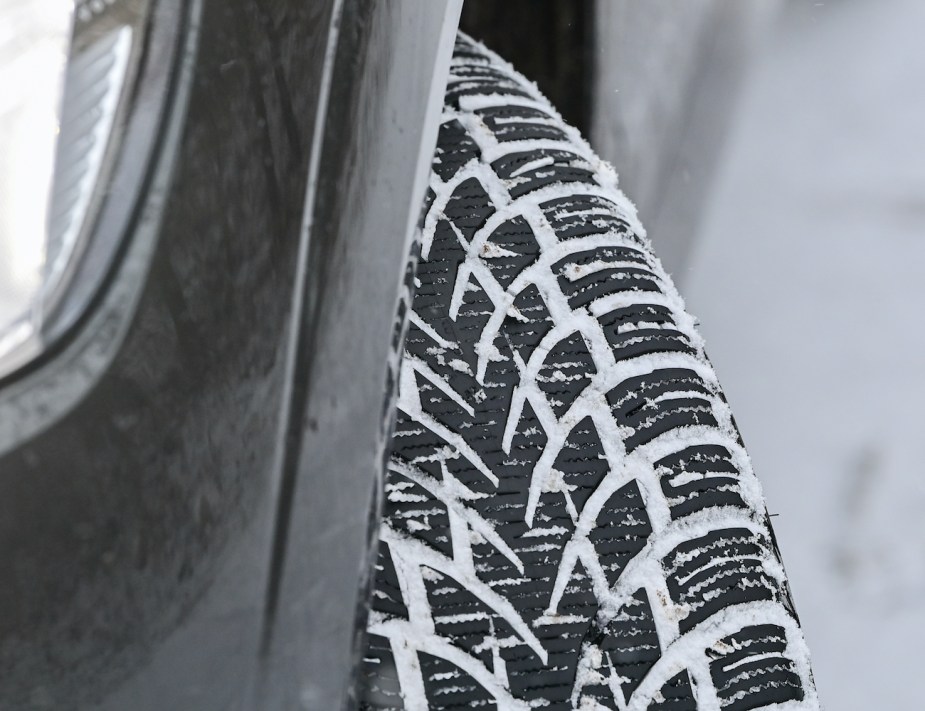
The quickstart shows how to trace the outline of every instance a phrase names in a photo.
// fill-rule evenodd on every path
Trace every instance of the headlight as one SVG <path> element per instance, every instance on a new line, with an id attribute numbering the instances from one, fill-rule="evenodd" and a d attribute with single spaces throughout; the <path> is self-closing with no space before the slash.
<path id="1" fill-rule="evenodd" d="M 88 0 L 0 0 L 0 378 L 41 353 L 50 341 L 46 325 L 67 294 L 69 282 L 91 236 L 94 215 L 106 190 L 101 190 L 118 138 L 117 124 L 133 57 L 133 38 L 143 17 L 141 1 Z"/>

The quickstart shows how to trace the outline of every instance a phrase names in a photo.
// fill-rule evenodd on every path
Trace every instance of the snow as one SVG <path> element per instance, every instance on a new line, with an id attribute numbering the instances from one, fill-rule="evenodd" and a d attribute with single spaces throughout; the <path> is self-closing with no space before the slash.
<path id="1" fill-rule="evenodd" d="M 791 5 L 748 89 L 691 268 L 682 277 L 687 305 L 701 318 L 703 334 L 764 488 L 801 618 L 810 648 L 820 697 L 829 708 L 844 711 L 922 707 L 918 680 L 925 620 L 925 484 L 918 447 L 925 422 L 925 333 L 921 311 L 925 302 L 925 62 L 925 4 L 914 0 L 855 1 Z"/>

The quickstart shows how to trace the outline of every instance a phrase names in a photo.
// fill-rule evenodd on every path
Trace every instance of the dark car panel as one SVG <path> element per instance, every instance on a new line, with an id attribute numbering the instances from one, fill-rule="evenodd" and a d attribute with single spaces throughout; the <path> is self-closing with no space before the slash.
<path id="1" fill-rule="evenodd" d="M 365 364 L 380 363 L 337 407 L 363 415 L 373 399 L 377 431 L 357 429 L 352 445 L 365 468 L 353 470 L 363 542 L 346 568 L 357 574 L 366 558 L 366 532 L 382 444 L 382 394 L 394 309 L 435 133 L 435 116 L 425 120 L 434 87 L 434 64 L 451 4 L 440 2 L 223 2 L 156 2 L 141 72 L 167 78 L 157 102 L 136 104 L 155 141 L 150 162 L 139 144 L 127 141 L 123 163 L 137 172 L 138 185 L 113 179 L 109 209 L 132 212 L 125 222 L 102 217 L 96 229 L 118 231 L 125 245 L 86 314 L 41 361 L 7 379 L 0 395 L 0 554 L 6 574 L 0 588 L 0 700 L 10 708 L 270 708 L 296 696 L 305 667 L 274 677 L 274 688 L 255 686 L 269 589 L 284 601 L 301 594 L 302 576 L 274 592 L 267 576 L 287 574 L 293 563 L 273 554 L 278 509 L 302 532 L 303 503 L 280 505 L 280 463 L 290 461 L 289 487 L 311 491 L 315 471 L 283 450 L 304 451 L 299 426 L 280 429 L 294 377 L 307 394 L 313 377 L 328 378 L 322 365 L 301 369 L 327 343 L 357 342 Z M 355 303 L 380 305 L 342 322 L 328 288 L 358 278 L 366 287 Z M 278 643 L 298 653 L 317 620 L 309 613 L 307 636 L 290 627 L 266 637 L 265 658 L 273 660 Z M 358 573 L 346 598 L 332 598 L 324 614 L 342 605 L 356 626 Z M 302 299 L 295 333 L 304 341 L 296 367 L 290 360 L 290 318 Z M 324 415 L 328 402 L 304 411 L 304 396 L 292 411 L 299 422 Z M 336 532 L 341 522 L 337 509 L 311 525 Z M 310 251 L 304 210 L 314 204 Z M 343 591 L 314 588 L 315 601 Z M 332 377 L 351 379 L 348 361 Z"/>

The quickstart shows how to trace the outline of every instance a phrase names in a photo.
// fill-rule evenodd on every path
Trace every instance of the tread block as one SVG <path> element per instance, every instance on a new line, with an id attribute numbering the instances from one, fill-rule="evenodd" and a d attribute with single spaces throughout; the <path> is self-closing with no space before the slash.
<path id="1" fill-rule="evenodd" d="M 511 283 L 526 267 L 535 262 L 540 250 L 533 233 L 525 218 L 518 216 L 503 223 L 497 227 L 481 249 L 480 255 L 491 271 L 493 277 L 506 289 Z"/>
<path id="2" fill-rule="evenodd" d="M 498 69 L 485 62 L 483 57 L 472 57 L 471 63 L 455 63 L 451 69 L 451 74 L 445 97 L 446 104 L 457 109 L 463 107 L 465 96 L 479 96 L 488 93 L 512 97 L 533 98 L 516 80 L 504 71 Z"/>
<path id="3" fill-rule="evenodd" d="M 591 418 L 586 416 L 570 432 L 554 464 L 554 469 L 561 473 L 570 498 L 574 505 L 579 516 L 587 501 L 607 474 L 609 467 L 600 438 Z"/>
<path id="4" fill-rule="evenodd" d="M 599 235 L 626 235 L 631 234 L 628 224 L 622 217 L 622 211 L 614 202 L 600 196 L 577 194 L 551 200 L 541 203 L 540 207 L 557 237 L 562 240 Z"/>
<path id="5" fill-rule="evenodd" d="M 531 284 L 520 292 L 513 301 L 513 315 L 509 310 L 502 327 L 503 331 L 511 345 L 518 353 L 525 363 L 528 362 L 535 349 L 554 326 L 547 306 L 535 284 Z"/>
<path id="6" fill-rule="evenodd" d="M 658 695 L 649 706 L 649 711 L 697 711 L 697 705 L 687 671 L 683 671 L 667 681 L 661 688 Z"/>
<path id="7" fill-rule="evenodd" d="M 571 308 L 576 309 L 586 306 L 599 299 L 616 293 L 629 291 L 657 293 L 661 291 L 660 279 L 653 273 L 641 252 L 632 248 L 614 247 L 604 247 L 572 254 L 556 263 L 552 269 L 557 276 L 559 285 Z"/>
<path id="8" fill-rule="evenodd" d="M 495 212 L 495 208 L 487 192 L 478 179 L 473 177 L 466 180 L 458 185 L 447 202 L 443 210 L 444 215 L 462 234 L 467 243 L 471 241 L 477 230 L 481 228 L 489 218 Z M 429 261 L 434 259 L 429 255 Z"/>
<path id="9" fill-rule="evenodd" d="M 495 306 L 476 276 L 471 275 L 464 288 L 462 303 L 454 323 L 454 330 L 462 353 L 466 362 L 466 367 L 459 366 L 460 371 L 474 374 L 477 366 L 478 355 L 476 347 L 487 324 L 495 310 Z"/>
<path id="10" fill-rule="evenodd" d="M 429 708 L 437 710 L 448 711 L 456 709 L 478 709 L 482 711 L 497 711 L 497 705 L 492 697 L 472 676 L 449 661 L 423 652 L 418 652 L 418 658 L 422 673 Z"/>
<path id="11" fill-rule="evenodd" d="M 543 427 L 529 403 L 526 402 L 511 443 L 510 451 L 499 472 L 499 483 L 492 502 L 480 502 L 482 509 L 496 522 L 524 521 L 530 483 L 530 476 L 545 448 L 548 439 Z"/>
<path id="12" fill-rule="evenodd" d="M 540 148 L 534 150 L 512 153 L 493 161 L 492 166 L 498 176 L 504 180 L 512 198 L 517 198 L 551 184 L 580 184 L 595 185 L 594 172 L 585 158 L 571 151 Z"/>
<path id="13" fill-rule="evenodd" d="M 679 330 L 669 309 L 658 305 L 636 305 L 629 307 L 616 309 L 597 318 L 618 360 L 624 360 L 651 353 L 664 352 L 679 352 L 694 355 L 697 351 L 691 344 L 690 339 Z"/>
<path id="14" fill-rule="evenodd" d="M 776 600 L 779 596 L 778 585 L 764 567 L 763 561 L 772 555 L 764 537 L 744 528 L 718 530 L 681 544 L 663 559 L 669 593 L 674 602 L 687 608 L 688 614 L 680 622 L 680 631 L 685 632 L 720 610 L 732 605 L 747 602 Z"/>
<path id="15" fill-rule="evenodd" d="M 478 63 L 489 64 L 490 60 L 481 47 L 468 38 L 458 34 L 454 44 L 453 59 L 455 63 Z"/>
<path id="16" fill-rule="evenodd" d="M 695 445 L 658 460 L 654 465 L 663 492 L 668 502 L 672 518 L 677 519 L 711 507 L 730 506 L 743 509 L 748 508 L 742 496 L 738 479 L 740 474 L 728 449 L 719 445 Z"/>
<path id="17" fill-rule="evenodd" d="M 466 258 L 466 252 L 455 233 L 445 220 L 438 220 L 428 256 L 420 261 L 416 275 L 416 288 L 413 303 L 413 311 L 442 338 L 454 342 L 456 338 L 448 313 L 448 307 L 450 303 L 457 278 L 459 267 Z"/>
<path id="18" fill-rule="evenodd" d="M 377 561 L 375 567 L 374 589 L 371 606 L 373 610 L 383 613 L 392 617 L 407 619 L 408 615 L 408 610 L 404 602 L 391 553 L 390 547 L 385 543 L 380 543 L 377 554 Z"/>
<path id="19" fill-rule="evenodd" d="M 418 224 L 419 229 L 423 230 L 426 217 L 430 212 L 437 195 L 433 188 L 428 185 L 426 192 Z M 420 235 L 415 237 L 415 249 L 419 250 L 420 244 Z M 418 265 L 415 262 L 415 267 Z"/>
<path id="20" fill-rule="evenodd" d="M 601 510 L 597 519 L 597 525 L 588 536 L 599 556 L 601 564 L 610 586 L 614 585 L 628 562 L 638 554 L 645 545 L 652 530 L 648 515 L 638 485 L 634 480 L 613 493 Z"/>
<path id="21" fill-rule="evenodd" d="M 432 165 L 435 173 L 445 182 L 449 181 L 463 166 L 474 160 L 478 160 L 481 154 L 478 147 L 458 120 L 453 119 L 440 125 L 438 141 Z"/>
<path id="22" fill-rule="evenodd" d="M 627 453 L 673 429 L 697 425 L 718 426 L 709 397 L 714 392 L 693 370 L 677 369 L 658 369 L 649 374 L 630 378 L 608 392 L 606 397 L 617 424 L 630 428 L 631 432 L 625 439 Z"/>
<path id="23" fill-rule="evenodd" d="M 757 625 L 747 627 L 723 639 L 708 652 L 715 658 L 710 663 L 710 671 L 722 709 L 730 711 L 744 711 L 790 701 L 801 701 L 804 697 L 804 691 L 793 662 L 785 654 L 787 644 L 786 631 L 782 627 L 774 625 Z"/>
<path id="24" fill-rule="evenodd" d="M 557 343 L 549 352 L 536 377 L 537 384 L 546 396 L 555 415 L 560 418 L 567 412 L 591 381 L 596 371 L 593 359 L 584 338 L 579 332 L 575 332 Z"/>
<path id="25" fill-rule="evenodd" d="M 569 140 L 566 133 L 561 127 L 561 123 L 542 110 L 532 107 L 512 105 L 486 108 L 475 112 L 494 135 L 499 142 L 534 140 L 560 140 L 564 142 Z"/>
<path id="26" fill-rule="evenodd" d="M 390 641 L 381 635 L 367 634 L 367 650 L 363 656 L 361 673 L 365 683 L 361 685 L 361 693 L 358 707 L 363 711 L 375 709 L 377 711 L 404 711 L 405 707 Z"/>

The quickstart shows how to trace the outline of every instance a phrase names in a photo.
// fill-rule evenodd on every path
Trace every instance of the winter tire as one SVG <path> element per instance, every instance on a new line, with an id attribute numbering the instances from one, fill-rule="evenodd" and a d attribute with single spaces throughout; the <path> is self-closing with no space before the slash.
<path id="1" fill-rule="evenodd" d="M 616 175 L 523 77 L 485 48 L 462 36 L 457 42 L 427 200 L 400 380 L 360 694 L 363 709 L 531 709 L 687 710 L 818 709 L 808 656 L 759 486 L 694 322 L 650 247 L 633 207 L 618 189 Z"/>

